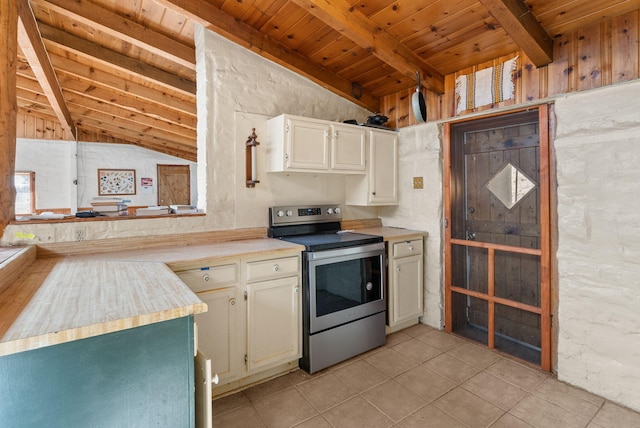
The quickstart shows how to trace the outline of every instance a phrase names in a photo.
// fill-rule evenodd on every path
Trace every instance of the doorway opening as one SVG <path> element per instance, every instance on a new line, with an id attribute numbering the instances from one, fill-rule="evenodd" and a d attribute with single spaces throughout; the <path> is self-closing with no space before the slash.
<path id="1" fill-rule="evenodd" d="M 544 105 L 536 109 L 449 124 L 445 124 L 445 142 L 444 147 L 445 177 L 445 324 L 446 330 L 482 343 L 489 347 L 541 366 L 542 370 L 551 370 L 550 278 L 550 188 L 548 118 L 548 107 Z"/>

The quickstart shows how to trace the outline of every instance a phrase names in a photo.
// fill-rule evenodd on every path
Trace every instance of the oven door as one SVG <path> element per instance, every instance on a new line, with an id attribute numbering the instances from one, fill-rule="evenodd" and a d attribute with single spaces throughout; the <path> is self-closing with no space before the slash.
<path id="1" fill-rule="evenodd" d="M 308 266 L 309 332 L 312 334 L 381 312 L 386 310 L 385 281 L 385 248 L 384 243 L 373 244 L 307 253 Z"/>

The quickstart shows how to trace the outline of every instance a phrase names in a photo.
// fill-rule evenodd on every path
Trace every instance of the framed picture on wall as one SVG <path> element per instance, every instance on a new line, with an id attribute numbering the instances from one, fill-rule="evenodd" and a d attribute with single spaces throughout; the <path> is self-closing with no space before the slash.
<path id="1" fill-rule="evenodd" d="M 132 195 L 136 194 L 136 181 L 135 170 L 123 169 L 98 169 L 98 193 L 100 196 L 117 195 Z"/>

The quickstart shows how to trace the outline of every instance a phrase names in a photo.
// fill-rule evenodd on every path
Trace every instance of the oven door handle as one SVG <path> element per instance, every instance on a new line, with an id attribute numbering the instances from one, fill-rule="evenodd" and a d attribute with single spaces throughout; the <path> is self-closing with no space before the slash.
<path id="1" fill-rule="evenodd" d="M 384 254 L 385 246 L 383 242 L 377 243 L 351 247 L 344 247 L 336 249 L 318 251 L 314 252 L 307 252 L 307 259 L 310 261 L 317 261 L 346 256 L 354 255 L 360 257 L 368 255 L 373 255 Z"/>

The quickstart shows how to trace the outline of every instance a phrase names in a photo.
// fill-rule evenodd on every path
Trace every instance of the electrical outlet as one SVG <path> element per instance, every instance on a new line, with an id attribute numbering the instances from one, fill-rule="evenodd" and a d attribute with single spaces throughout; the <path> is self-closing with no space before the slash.
<path id="1" fill-rule="evenodd" d="M 79 227 L 74 230 L 74 240 L 77 241 L 84 241 L 86 238 L 85 228 Z"/>
<path id="2" fill-rule="evenodd" d="M 423 189 L 423 177 L 413 177 L 413 188 L 416 189 Z"/>

